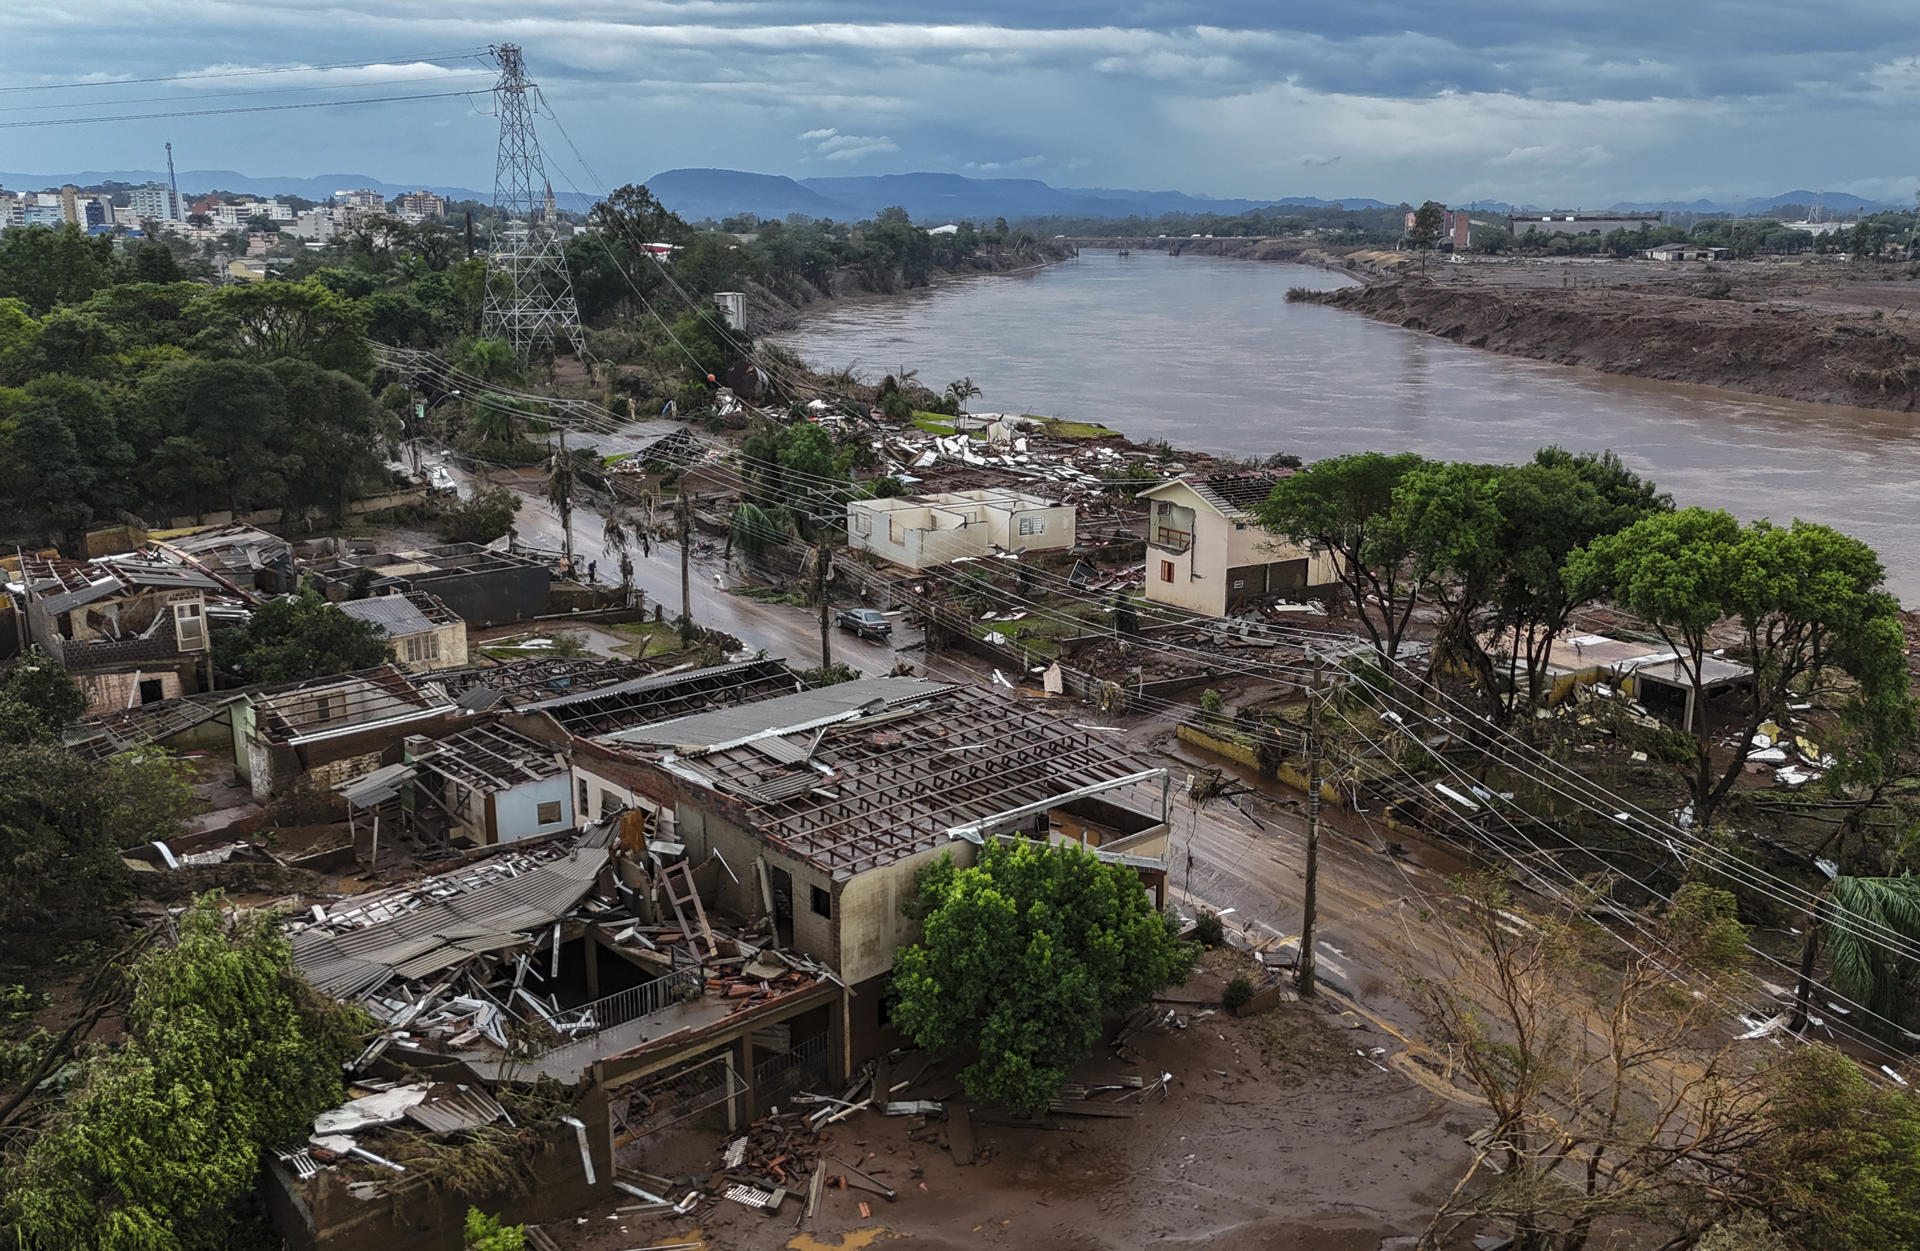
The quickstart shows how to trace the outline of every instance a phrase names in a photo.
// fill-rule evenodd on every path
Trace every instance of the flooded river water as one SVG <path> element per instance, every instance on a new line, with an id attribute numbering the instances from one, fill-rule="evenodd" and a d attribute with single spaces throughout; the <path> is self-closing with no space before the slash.
<path id="1" fill-rule="evenodd" d="M 1307 460 L 1360 449 L 1411 450 L 1442 458 L 1513 462 L 1550 443 L 1578 450 L 1610 448 L 1685 504 L 1723 507 L 1741 517 L 1804 518 L 1830 524 L 1873 544 L 1888 568 L 1890 588 L 1908 605 L 1920 604 L 1920 417 L 1741 396 L 1699 387 L 1654 383 L 1498 356 L 1333 309 L 1284 302 L 1289 286 L 1329 287 L 1345 280 L 1312 267 L 1150 253 L 1086 252 L 1078 259 L 1022 275 L 975 278 L 890 300 L 842 305 L 817 314 L 782 339 L 818 368 L 852 367 L 871 378 L 907 365 L 936 390 L 964 374 L 984 390 L 973 410 L 1037 412 L 1104 423 L 1137 439 L 1164 438 L 1176 445 L 1253 458 L 1288 450 Z"/>

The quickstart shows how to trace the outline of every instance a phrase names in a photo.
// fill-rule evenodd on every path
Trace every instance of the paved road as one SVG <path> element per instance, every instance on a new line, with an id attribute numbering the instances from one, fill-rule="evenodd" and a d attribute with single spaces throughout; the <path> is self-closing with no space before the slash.
<path id="1" fill-rule="evenodd" d="M 734 635 L 749 649 L 763 649 L 771 656 L 787 659 L 799 667 L 810 668 L 820 664 L 820 635 L 817 611 L 788 605 L 759 603 L 725 589 L 740 583 L 724 569 L 717 550 L 703 552 L 697 539 L 691 566 L 692 613 L 697 624 Z M 682 604 L 679 543 L 655 542 L 650 555 L 634 554 L 634 581 L 649 605 L 664 605 L 669 618 L 677 617 Z M 894 639 L 883 644 L 864 640 L 836 627 L 831 632 L 832 657 L 869 675 L 885 675 L 896 664 L 896 647 L 918 642 L 922 634 L 902 617 L 894 617 Z M 603 584 L 617 584 L 618 559 L 604 550 L 604 514 L 584 504 L 572 510 L 571 527 L 577 561 L 598 560 L 598 580 Z M 537 549 L 562 550 L 562 527 L 556 510 L 543 496 L 517 486 L 523 502 L 514 522 L 519 541 Z M 450 462 L 444 467 L 462 485 L 472 476 Z"/>

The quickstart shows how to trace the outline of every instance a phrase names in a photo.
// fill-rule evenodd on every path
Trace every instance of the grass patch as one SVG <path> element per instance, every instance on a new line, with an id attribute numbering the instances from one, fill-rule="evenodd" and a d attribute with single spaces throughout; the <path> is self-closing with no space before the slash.
<path id="1" fill-rule="evenodd" d="M 585 637 L 580 631 L 562 629 L 552 632 L 517 635 L 483 645 L 481 649 L 484 655 L 497 660 L 506 661 L 530 658 L 579 657 L 590 653 Z"/>
<path id="2" fill-rule="evenodd" d="M 605 627 L 629 641 L 618 646 L 613 650 L 637 660 L 678 650 L 680 646 L 679 634 L 675 626 L 662 622 L 623 622 Z"/>
<path id="3" fill-rule="evenodd" d="M 1065 439 L 1096 439 L 1110 437 L 1120 437 L 1122 433 L 1096 423 L 1082 422 L 1055 418 L 1046 418 L 1043 432 L 1050 437 Z"/>
<path id="4" fill-rule="evenodd" d="M 955 419 L 947 415 L 920 410 L 916 410 L 909 424 L 927 433 L 943 436 L 955 434 Z M 985 439 L 985 430 L 977 427 L 963 431 L 970 437 L 977 439 Z"/>
<path id="5" fill-rule="evenodd" d="M 772 587 L 760 586 L 750 586 L 731 589 L 729 593 L 748 599 L 756 603 L 771 605 L 806 607 L 807 602 L 804 596 Z"/>

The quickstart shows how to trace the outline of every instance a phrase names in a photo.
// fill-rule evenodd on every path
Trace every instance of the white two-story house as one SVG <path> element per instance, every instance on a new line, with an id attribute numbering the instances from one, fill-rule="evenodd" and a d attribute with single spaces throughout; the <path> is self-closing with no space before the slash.
<path id="1" fill-rule="evenodd" d="M 1148 509 L 1145 593 L 1148 599 L 1211 615 L 1229 615 L 1249 601 L 1267 597 L 1295 597 L 1336 580 L 1335 558 L 1329 553 L 1306 548 L 1264 530 L 1253 512 L 1290 469 L 1178 477 L 1138 493 Z"/>

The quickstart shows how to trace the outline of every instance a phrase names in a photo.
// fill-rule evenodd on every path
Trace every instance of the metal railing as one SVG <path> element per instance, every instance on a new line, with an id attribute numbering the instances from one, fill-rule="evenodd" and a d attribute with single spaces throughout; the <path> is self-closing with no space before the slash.
<path id="1" fill-rule="evenodd" d="M 570 1011 L 568 1015 L 584 1014 L 591 1025 L 572 1037 L 584 1038 L 658 1012 L 702 993 L 704 989 L 704 973 L 698 965 L 676 970 L 664 976 L 596 1000 Z"/>

